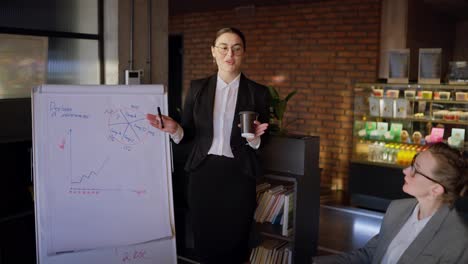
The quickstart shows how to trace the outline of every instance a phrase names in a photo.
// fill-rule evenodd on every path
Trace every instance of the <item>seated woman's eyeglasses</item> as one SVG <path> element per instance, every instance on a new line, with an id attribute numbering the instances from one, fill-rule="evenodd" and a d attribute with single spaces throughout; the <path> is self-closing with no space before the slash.
<path id="1" fill-rule="evenodd" d="M 438 181 L 424 174 L 416 169 L 415 164 L 416 159 L 418 155 L 417 153 L 413 158 L 411 164 L 411 173 L 413 177 L 417 174 L 421 175 L 422 176 L 431 181 L 440 185 L 444 188 L 444 192 L 446 192 L 446 189 L 444 185 Z"/>
<path id="2" fill-rule="evenodd" d="M 221 55 L 227 55 L 227 54 L 231 49 L 234 55 L 235 56 L 241 56 L 244 52 L 244 50 L 242 46 L 240 45 L 235 45 L 230 48 L 228 46 L 224 45 L 219 45 L 221 46 L 215 46 L 218 50 Z"/>

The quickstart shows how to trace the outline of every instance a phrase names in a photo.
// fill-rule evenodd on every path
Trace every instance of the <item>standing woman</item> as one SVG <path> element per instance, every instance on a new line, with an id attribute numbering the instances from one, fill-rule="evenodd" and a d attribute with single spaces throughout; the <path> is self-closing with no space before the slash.
<path id="1" fill-rule="evenodd" d="M 190 141 L 194 143 L 184 169 L 189 172 L 189 191 L 188 196 L 194 235 L 195 248 L 203 263 L 243 263 L 248 261 L 249 255 L 248 240 L 256 205 L 255 178 L 261 175 L 261 170 L 255 151 L 262 143 L 262 136 L 268 128 L 270 96 L 267 88 L 246 78 L 241 72 L 241 66 L 246 53 L 246 42 L 243 33 L 235 28 L 223 28 L 217 32 L 211 48 L 211 53 L 218 69 L 217 73 L 207 78 L 192 81 L 184 106 L 181 125 L 168 116 L 162 116 L 164 129 L 161 125 L 161 121 L 157 115 L 148 114 L 147 118 L 152 126 L 169 133 L 175 143 Z M 254 111 L 258 113 L 258 121 L 255 121 L 255 136 L 247 140 L 241 137 L 239 111 Z"/>
<path id="2" fill-rule="evenodd" d="M 415 198 L 392 201 L 383 219 L 380 233 L 373 237 L 363 248 L 347 253 L 331 256 L 326 256 L 315 258 L 315 263 L 323 264 L 328 263 L 354 263 L 358 264 L 373 263 L 391 264 L 398 263 L 430 264 L 435 263 L 468 263 L 468 230 L 467 223 L 463 220 L 454 207 L 454 202 L 461 196 L 466 194 L 468 181 L 467 166 L 463 156 L 456 150 L 452 149 L 445 143 L 438 143 L 433 145 L 427 150 L 415 156 L 410 166 L 403 170 L 405 183 L 402 190 Z"/>

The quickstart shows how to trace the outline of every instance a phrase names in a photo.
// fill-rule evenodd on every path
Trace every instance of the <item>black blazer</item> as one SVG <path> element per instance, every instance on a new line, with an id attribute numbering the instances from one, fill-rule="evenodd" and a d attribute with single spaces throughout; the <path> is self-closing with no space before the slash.
<path id="1" fill-rule="evenodd" d="M 192 150 L 188 157 L 185 167 L 185 170 L 189 172 L 197 169 L 197 168 L 207 156 L 213 140 L 213 114 L 215 95 L 217 80 L 217 74 L 207 78 L 192 81 L 191 86 L 185 101 L 182 117 L 182 121 L 181 125 L 184 130 L 184 136 L 181 142 L 192 142 L 193 146 Z M 260 123 L 267 123 L 269 120 L 269 109 L 271 98 L 267 87 L 251 81 L 241 74 L 235 112 L 232 127 L 230 143 L 234 158 L 238 163 L 243 173 L 253 177 L 259 177 L 262 173 L 261 166 L 258 160 L 254 149 L 249 146 L 244 138 L 241 137 L 241 132 L 238 126 L 240 122 L 239 111 L 254 111 L 259 114 L 258 119 Z M 265 145 L 265 133 L 262 137 L 262 145 Z"/>

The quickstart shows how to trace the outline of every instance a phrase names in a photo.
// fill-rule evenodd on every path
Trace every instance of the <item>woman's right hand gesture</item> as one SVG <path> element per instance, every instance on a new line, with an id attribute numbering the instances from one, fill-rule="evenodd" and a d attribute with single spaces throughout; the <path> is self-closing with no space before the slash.
<path id="1" fill-rule="evenodd" d="M 146 114 L 148 115 L 146 117 L 150 124 L 150 125 L 162 131 L 172 134 L 176 133 L 176 132 L 178 128 L 179 124 L 169 116 L 161 115 L 160 119 L 159 115 L 150 114 Z M 161 127 L 163 123 L 164 127 Z M 162 123 L 161 121 L 161 117 L 162 119 Z"/>

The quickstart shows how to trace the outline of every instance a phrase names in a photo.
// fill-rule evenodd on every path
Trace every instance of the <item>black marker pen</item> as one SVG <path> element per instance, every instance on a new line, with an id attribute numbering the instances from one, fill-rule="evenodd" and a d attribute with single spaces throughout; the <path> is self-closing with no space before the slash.
<path id="1" fill-rule="evenodd" d="M 159 117 L 161 121 L 161 127 L 164 128 L 163 118 L 162 117 L 160 108 L 158 105 L 157 109 Z"/>

